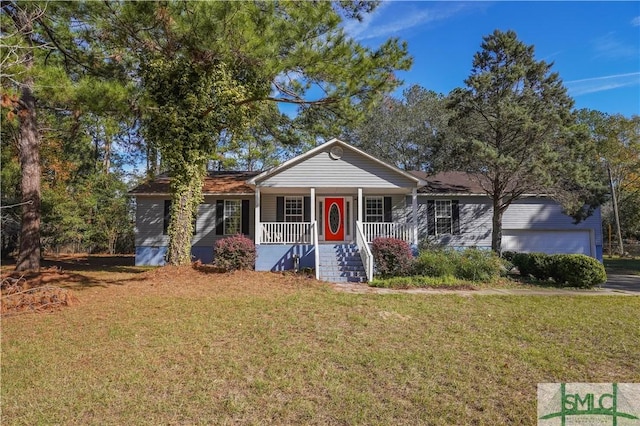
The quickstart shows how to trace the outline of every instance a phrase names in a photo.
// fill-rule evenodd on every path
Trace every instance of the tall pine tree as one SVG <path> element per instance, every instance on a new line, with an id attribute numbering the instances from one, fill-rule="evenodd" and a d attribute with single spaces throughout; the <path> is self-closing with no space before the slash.
<path id="1" fill-rule="evenodd" d="M 502 32 L 498 30 L 483 38 L 482 49 L 474 55 L 472 73 L 465 81 L 466 87 L 454 90 L 450 95 L 450 107 L 453 113 L 450 123 L 456 130 L 466 154 L 459 159 L 460 167 L 474 174 L 492 201 L 493 215 L 492 250 L 501 252 L 502 228 L 502 216 L 510 204 L 525 194 L 542 194 L 554 196 L 565 203 L 570 212 L 579 215 L 586 200 L 591 198 L 592 191 L 602 187 L 598 178 L 593 176 L 593 163 L 597 158 L 593 144 L 578 125 L 572 111 L 573 101 L 568 95 L 558 74 L 551 71 L 552 64 L 534 59 L 534 46 L 526 46 L 513 31 Z"/>

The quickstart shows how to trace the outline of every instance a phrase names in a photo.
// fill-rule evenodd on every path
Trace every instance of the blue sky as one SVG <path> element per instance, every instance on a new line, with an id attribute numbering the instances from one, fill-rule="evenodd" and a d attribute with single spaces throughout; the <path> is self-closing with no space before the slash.
<path id="1" fill-rule="evenodd" d="M 640 1 L 621 2 L 465 2 L 385 1 L 361 23 L 347 23 L 347 33 L 364 44 L 373 47 L 378 46 L 389 37 L 397 37 L 408 42 L 409 49 L 415 63 L 409 72 L 399 72 L 398 77 L 405 81 L 405 88 L 415 83 L 445 95 L 457 87 L 462 87 L 471 70 L 473 56 L 480 48 L 482 37 L 496 30 L 514 30 L 525 44 L 535 46 L 536 59 L 554 63 L 552 70 L 559 73 L 575 103 L 575 108 L 589 108 L 612 114 L 619 113 L 627 116 L 640 115 Z"/>

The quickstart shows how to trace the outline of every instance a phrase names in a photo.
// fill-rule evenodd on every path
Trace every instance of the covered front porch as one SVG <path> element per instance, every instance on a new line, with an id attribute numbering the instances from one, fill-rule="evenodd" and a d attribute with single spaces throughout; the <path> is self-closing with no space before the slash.
<path id="1" fill-rule="evenodd" d="M 382 237 L 401 239 L 411 244 L 418 244 L 417 209 L 417 191 L 412 190 L 410 207 L 405 205 L 405 194 L 401 193 L 380 195 L 366 195 L 362 188 L 357 188 L 354 195 L 328 195 L 322 190 L 317 193 L 315 188 L 310 188 L 308 195 L 275 195 L 270 191 L 264 194 L 259 187 L 255 190 L 255 244 L 313 244 L 317 239 L 317 243 L 354 242 L 360 237 L 367 243 L 371 243 L 374 239 Z M 273 213 L 263 211 L 261 200 L 266 195 L 266 207 L 273 206 L 275 197 L 276 213 L 276 221 L 272 220 Z"/>
<path id="2" fill-rule="evenodd" d="M 316 278 L 321 279 L 328 269 L 342 267 L 349 270 L 342 274 L 348 276 L 357 275 L 358 266 L 353 257 L 358 256 L 362 266 L 362 271 L 366 281 L 373 279 L 374 263 L 369 244 L 377 238 L 386 237 L 398 238 L 414 245 L 418 244 L 418 216 L 417 189 L 412 189 L 409 195 L 405 189 L 388 190 L 382 195 L 379 190 L 363 188 L 309 188 L 307 193 L 294 188 L 255 188 L 255 242 L 265 268 L 287 269 L 308 267 L 315 270 Z M 333 246 L 336 250 L 349 253 L 338 257 L 336 262 L 331 261 L 331 249 L 318 247 L 322 245 Z"/>
<path id="3" fill-rule="evenodd" d="M 270 263 L 286 269 L 291 266 L 291 261 L 302 267 L 310 267 L 316 270 L 316 277 L 320 277 L 320 270 L 337 266 L 325 264 L 329 256 L 325 246 L 333 246 L 337 262 L 346 267 L 357 266 L 345 264 L 361 257 L 368 281 L 373 277 L 373 260 L 369 245 L 375 239 L 381 237 L 394 237 L 418 245 L 418 209 L 417 190 L 426 183 L 420 179 L 341 141 L 334 139 L 259 175 L 247 181 L 254 191 L 254 239 L 259 252 L 257 268 L 271 268 Z M 320 255 L 320 245 L 325 256 L 323 261 Z"/>

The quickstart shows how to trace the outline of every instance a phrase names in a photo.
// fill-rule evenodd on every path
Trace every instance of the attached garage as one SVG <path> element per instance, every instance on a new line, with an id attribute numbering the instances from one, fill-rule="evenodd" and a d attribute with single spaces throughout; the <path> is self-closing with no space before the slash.
<path id="1" fill-rule="evenodd" d="M 527 252 L 541 252 L 549 254 L 563 253 L 584 254 L 595 257 L 595 247 L 590 230 L 574 230 L 570 231 L 562 230 L 503 230 L 502 243 L 502 251 Z"/>

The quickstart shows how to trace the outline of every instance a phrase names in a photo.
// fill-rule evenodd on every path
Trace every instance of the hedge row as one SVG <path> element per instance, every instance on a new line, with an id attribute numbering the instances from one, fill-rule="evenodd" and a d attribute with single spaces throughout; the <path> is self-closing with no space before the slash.
<path id="1" fill-rule="evenodd" d="M 602 263 L 591 257 L 581 254 L 560 254 L 550 255 L 543 253 L 515 253 L 512 257 L 511 262 L 516 266 L 523 277 L 527 277 L 531 276 L 542 281 L 553 280 L 556 285 L 563 287 L 576 287 L 591 288 L 597 285 L 603 284 L 607 279 L 605 269 Z"/>
<path id="2" fill-rule="evenodd" d="M 372 252 L 376 268 L 376 275 L 381 278 L 404 277 L 454 277 L 458 279 L 473 281 L 490 281 L 499 276 L 504 269 L 501 259 L 492 252 L 487 250 L 469 249 L 458 251 L 450 249 L 432 250 L 423 250 L 418 257 L 414 258 L 408 243 L 402 240 L 393 238 L 377 238 L 372 243 Z"/>

